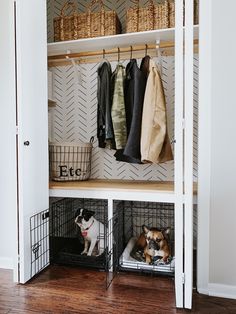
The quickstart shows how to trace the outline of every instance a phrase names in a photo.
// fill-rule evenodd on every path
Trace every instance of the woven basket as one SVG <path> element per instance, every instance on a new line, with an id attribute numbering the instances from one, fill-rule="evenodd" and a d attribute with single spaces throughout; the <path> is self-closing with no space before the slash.
<path id="1" fill-rule="evenodd" d="M 106 36 L 113 35 L 121 33 L 121 24 L 115 11 L 111 10 L 107 11 L 104 9 L 104 5 L 102 0 L 94 0 L 90 2 L 86 16 L 86 23 L 85 27 L 86 31 L 86 37 L 90 38 L 91 37 Z M 94 12 L 93 14 L 92 10 L 93 6 L 98 3 L 100 6 L 100 11 L 98 12 Z"/>
<path id="2" fill-rule="evenodd" d="M 91 171 L 91 162 L 92 148 L 93 136 L 89 143 L 77 142 L 79 143 L 50 143 L 49 146 L 50 173 L 50 178 L 55 181 L 81 181 L 89 179 Z"/>
<path id="3" fill-rule="evenodd" d="M 82 13 L 79 18 L 76 7 L 75 3 L 70 1 L 67 1 L 63 6 L 61 10 L 60 15 L 59 17 L 54 18 L 54 42 L 68 40 L 73 40 L 77 39 L 81 37 L 81 33 L 83 22 Z M 72 15 L 65 15 L 66 11 L 71 8 L 72 8 L 73 12 Z M 84 20 L 86 18 L 85 14 L 84 16 Z"/>
<path id="4" fill-rule="evenodd" d="M 164 0 L 160 3 L 155 5 L 153 1 L 154 0 L 150 0 L 147 7 L 142 8 L 139 4 L 139 0 L 136 0 L 136 6 L 128 9 L 126 15 L 126 33 L 146 31 L 150 30 L 168 28 L 169 26 L 169 10 L 168 1 Z"/>

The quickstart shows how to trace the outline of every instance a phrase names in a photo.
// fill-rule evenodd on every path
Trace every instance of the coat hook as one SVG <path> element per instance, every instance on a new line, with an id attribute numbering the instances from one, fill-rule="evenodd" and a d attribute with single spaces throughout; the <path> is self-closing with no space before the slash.
<path id="1" fill-rule="evenodd" d="M 133 55 L 133 48 L 134 47 L 130 46 L 130 59 L 132 59 Z"/>
<path id="2" fill-rule="evenodd" d="M 105 59 L 105 49 L 103 49 L 103 59 Z"/>
<path id="3" fill-rule="evenodd" d="M 120 48 L 118 46 L 118 62 L 120 62 Z"/>
<path id="4" fill-rule="evenodd" d="M 146 43 L 145 48 L 145 56 L 147 56 L 148 49 L 148 45 Z"/>

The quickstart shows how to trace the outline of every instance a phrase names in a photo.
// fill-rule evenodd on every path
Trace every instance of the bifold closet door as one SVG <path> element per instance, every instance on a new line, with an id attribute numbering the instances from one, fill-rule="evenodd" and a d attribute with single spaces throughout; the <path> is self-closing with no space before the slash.
<path id="1" fill-rule="evenodd" d="M 17 65 L 16 69 L 17 81 L 17 108 L 18 130 L 18 201 L 19 231 L 20 282 L 24 283 L 30 279 L 31 275 L 31 254 L 30 231 L 30 217 L 35 214 L 44 210 L 48 209 L 49 192 L 48 185 L 48 130 L 47 101 L 47 57 L 46 0 L 40 0 L 35 1 L 29 0 L 17 0 L 15 20 L 16 26 L 16 57 Z"/>
<path id="2" fill-rule="evenodd" d="M 183 115 L 184 97 L 183 93 L 184 87 L 184 74 L 183 70 L 184 66 L 184 58 L 183 60 L 184 51 L 183 10 L 183 0 L 176 0 L 175 3 L 175 143 L 175 154 L 174 158 L 175 162 L 175 199 L 176 197 L 175 206 L 175 276 L 175 285 L 176 307 L 183 308 L 184 304 L 183 277 L 184 270 L 183 265 L 183 218 L 184 220 L 183 211 L 183 141 Z"/>
<path id="3" fill-rule="evenodd" d="M 185 0 L 176 0 L 175 3 L 175 93 L 175 139 L 176 143 L 175 148 L 175 195 L 176 199 L 175 206 L 175 255 L 176 259 L 175 276 L 176 306 L 191 309 L 192 305 L 193 259 L 193 38 L 193 0 L 183 1 Z M 185 26 L 183 29 L 183 17 L 185 17 Z"/>
<path id="4" fill-rule="evenodd" d="M 184 194 L 185 198 L 184 209 L 184 282 L 184 307 L 190 309 L 192 308 L 193 271 L 193 95 L 193 78 L 194 66 L 193 62 L 194 44 L 193 20 L 194 12 L 194 0 L 185 1 L 185 51 L 184 80 L 185 81 L 184 88 L 184 165 Z"/>
<path id="5" fill-rule="evenodd" d="M 0 214 L 1 218 L 0 223 L 0 267 L 5 268 L 14 268 L 14 280 L 17 281 L 17 225 L 16 218 L 17 196 L 16 171 L 16 106 L 15 83 L 15 52 L 14 29 L 14 0 L 0 0 L 0 67 L 1 71 L 0 78 L 0 105 L 1 109 L 0 120 L 0 140 L 1 144 L 0 165 L 1 169 L 0 182 L 0 200 L 1 198 Z"/>

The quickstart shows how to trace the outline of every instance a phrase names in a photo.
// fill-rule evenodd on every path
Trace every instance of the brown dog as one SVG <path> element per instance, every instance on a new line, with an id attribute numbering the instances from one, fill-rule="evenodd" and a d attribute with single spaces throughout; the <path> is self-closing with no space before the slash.
<path id="1" fill-rule="evenodd" d="M 163 262 L 167 262 L 168 257 L 172 256 L 171 255 L 171 251 L 168 239 L 169 241 L 170 228 L 162 229 L 162 230 L 155 228 L 148 228 L 147 226 L 143 225 L 142 227 L 143 231 L 139 237 L 133 250 L 131 255 L 136 258 L 137 258 L 137 254 L 135 254 L 134 250 L 137 252 L 143 251 L 144 252 L 144 256 L 146 263 L 151 264 L 154 256 L 161 256 Z"/>

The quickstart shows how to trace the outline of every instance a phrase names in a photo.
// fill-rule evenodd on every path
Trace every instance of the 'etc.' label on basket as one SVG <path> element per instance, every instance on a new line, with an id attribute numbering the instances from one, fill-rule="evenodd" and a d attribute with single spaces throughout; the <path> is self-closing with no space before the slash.
<path id="1" fill-rule="evenodd" d="M 66 177 L 71 176 L 69 177 L 80 176 L 81 174 L 81 170 L 80 168 L 76 169 L 72 168 L 74 167 L 70 167 L 68 170 L 68 166 L 64 165 L 60 165 L 58 166 L 60 169 L 60 177 Z"/>

